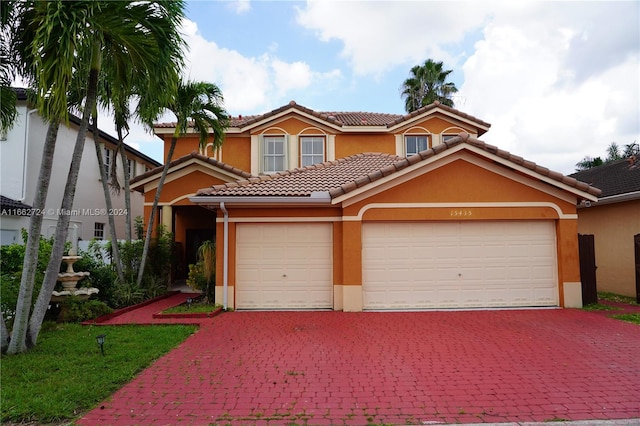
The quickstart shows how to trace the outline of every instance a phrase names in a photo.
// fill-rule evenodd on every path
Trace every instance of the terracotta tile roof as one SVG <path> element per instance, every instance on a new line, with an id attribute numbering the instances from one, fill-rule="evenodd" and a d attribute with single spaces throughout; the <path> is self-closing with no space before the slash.
<path id="1" fill-rule="evenodd" d="M 369 182 L 366 178 L 369 174 L 373 174 L 385 168 L 391 167 L 403 158 L 394 155 L 375 153 L 363 153 L 337 160 L 268 175 L 263 175 L 250 179 L 218 185 L 212 187 L 199 190 L 196 195 L 237 196 L 310 196 L 312 192 L 330 192 L 343 186 L 347 189 L 361 186 Z"/>
<path id="2" fill-rule="evenodd" d="M 220 161 L 214 159 L 200 154 L 196 152 L 191 152 L 191 153 L 172 161 L 169 166 L 171 168 L 194 159 L 197 159 L 236 175 L 241 179 L 247 179 L 252 177 L 251 174 Z M 164 167 L 165 166 L 161 165 L 131 179 L 131 186 L 147 178 L 157 174 L 161 174 Z"/>
<path id="3" fill-rule="evenodd" d="M 12 216 L 30 216 L 31 211 L 32 207 L 19 201 L 0 195 L 0 209 L 3 213 Z"/>
<path id="4" fill-rule="evenodd" d="M 373 153 L 360 154 L 329 162 L 307 167 L 215 186 L 199 190 L 196 195 L 205 196 L 254 196 L 258 197 L 271 196 L 281 197 L 294 196 L 309 196 L 314 192 L 328 192 L 333 199 L 358 188 L 392 174 L 414 164 L 440 154 L 462 143 L 466 143 L 503 158 L 513 163 L 564 184 L 595 196 L 601 191 L 575 179 L 550 170 L 474 138 L 463 132 L 455 137 L 444 143 L 413 156 L 405 158 L 387 154 Z"/>
<path id="5" fill-rule="evenodd" d="M 454 114 L 474 122 L 481 126 L 490 127 L 490 124 L 483 121 L 477 118 L 450 107 L 443 105 L 437 101 L 407 115 L 368 112 L 318 112 L 298 104 L 294 101 L 288 102 L 288 104 L 261 115 L 255 115 L 232 117 L 230 127 L 241 128 L 266 119 L 281 113 L 291 108 L 293 108 L 313 116 L 334 125 L 341 126 L 375 126 L 390 127 L 411 119 L 428 111 L 438 108 L 448 111 Z M 157 123 L 153 125 L 157 128 L 174 128 L 177 123 L 172 122 L 168 123 Z"/>
<path id="6" fill-rule="evenodd" d="M 640 191 L 640 158 L 632 158 L 620 160 L 586 170 L 571 174 L 570 176 L 580 181 L 601 189 L 602 193 L 601 197 L 606 197 Z"/>

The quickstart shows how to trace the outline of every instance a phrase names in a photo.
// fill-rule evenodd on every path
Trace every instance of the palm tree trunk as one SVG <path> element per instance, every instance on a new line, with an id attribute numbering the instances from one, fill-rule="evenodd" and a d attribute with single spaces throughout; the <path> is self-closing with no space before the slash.
<path id="1" fill-rule="evenodd" d="M 35 277 L 43 216 L 48 189 L 50 181 L 59 126 L 59 122 L 55 121 L 49 124 L 44 145 L 36 192 L 32 207 L 37 214 L 31 215 L 29 227 L 20 286 L 16 308 L 16 313 L 7 354 L 13 354 L 23 352 L 27 349 L 26 338 L 29 318 L 35 281 Z"/>
<path id="2" fill-rule="evenodd" d="M 132 236 L 131 213 L 132 212 L 131 207 L 130 180 L 131 176 L 130 175 L 122 134 L 122 127 L 117 124 L 118 146 L 118 150 L 120 154 L 123 166 L 124 176 L 125 202 L 125 239 L 127 243 L 131 243 Z"/>
<path id="3" fill-rule="evenodd" d="M 99 140 L 100 138 L 100 131 L 97 122 L 97 115 L 94 115 L 93 120 L 93 132 L 94 144 L 96 151 L 105 201 L 107 212 L 111 242 L 112 263 L 115 264 L 115 267 L 119 282 L 121 283 L 125 282 L 118 244 L 111 195 L 109 188 L 105 167 Z M 116 155 L 112 161 L 116 161 Z"/>
<path id="4" fill-rule="evenodd" d="M 29 330 L 26 343 L 28 347 L 35 346 L 56 282 L 64 250 L 71 215 L 63 213 L 72 209 L 82 156 L 88 128 L 89 117 L 96 105 L 98 75 L 100 71 L 101 56 L 100 47 L 96 42 L 92 55 L 92 64 L 90 72 L 85 105 L 75 144 L 70 168 L 61 206 L 61 213 L 57 226 L 50 260 L 48 264 L 44 279 L 29 322 Z"/>
<path id="5" fill-rule="evenodd" d="M 169 167 L 177 141 L 177 137 L 173 136 L 162 174 L 159 181 L 147 226 L 141 261 L 137 282 L 138 286 L 141 286 L 147 257 L 149 249 L 149 246 L 153 229 L 153 224 L 155 219 L 155 215 L 163 186 Z"/>
<path id="6" fill-rule="evenodd" d="M 4 317 L 4 312 L 0 312 L 0 351 L 1 353 L 5 353 L 8 348 L 9 344 L 9 334 L 6 325 Z"/>

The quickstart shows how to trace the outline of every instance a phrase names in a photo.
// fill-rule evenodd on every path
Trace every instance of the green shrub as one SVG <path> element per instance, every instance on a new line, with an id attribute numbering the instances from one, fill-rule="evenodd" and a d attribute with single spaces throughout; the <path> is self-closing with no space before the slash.
<path id="1" fill-rule="evenodd" d="M 113 312 L 113 310 L 103 302 L 96 300 L 82 300 L 74 297 L 70 297 L 69 301 L 63 303 L 68 303 L 68 312 L 65 318 L 66 322 L 80 322 L 94 319 Z"/>
<path id="2" fill-rule="evenodd" d="M 119 308 L 134 305 L 140 303 L 145 300 L 145 290 L 134 282 L 128 283 L 117 283 L 114 289 L 114 303 L 116 308 Z"/>
<path id="3" fill-rule="evenodd" d="M 22 244 L 12 244 L 0 247 L 0 307 L 3 313 L 8 328 L 11 329 L 19 292 L 21 278 L 26 246 Z M 53 238 L 48 238 L 41 237 L 39 243 L 38 255 L 32 300 L 34 304 L 39 293 L 48 262 L 51 256 L 53 242 Z M 27 233 L 23 229 L 22 236 L 24 241 L 27 241 Z"/>

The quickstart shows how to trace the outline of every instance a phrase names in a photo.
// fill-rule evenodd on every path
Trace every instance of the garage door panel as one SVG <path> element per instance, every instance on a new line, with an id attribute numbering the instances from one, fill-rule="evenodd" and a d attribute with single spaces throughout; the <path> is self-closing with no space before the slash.
<path id="1" fill-rule="evenodd" d="M 236 229 L 236 305 L 237 309 L 308 309 L 331 308 L 333 304 L 332 263 L 332 228 L 330 224 L 237 224 Z"/>
<path id="2" fill-rule="evenodd" d="M 411 309 L 467 307 L 543 306 L 558 305 L 555 230 L 551 221 L 514 222 L 379 223 L 363 225 L 363 303 L 365 309 Z"/>

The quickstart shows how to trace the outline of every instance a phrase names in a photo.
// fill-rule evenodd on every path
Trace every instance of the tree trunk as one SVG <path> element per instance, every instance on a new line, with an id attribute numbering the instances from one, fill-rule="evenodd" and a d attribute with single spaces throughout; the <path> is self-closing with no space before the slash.
<path id="1" fill-rule="evenodd" d="M 100 145 L 100 132 L 97 121 L 97 115 L 94 115 L 93 120 L 93 132 L 94 144 L 98 161 L 102 186 L 104 195 L 107 212 L 111 242 L 112 264 L 115 264 L 115 267 L 119 282 L 122 283 L 125 281 L 123 271 L 118 244 L 110 190 L 107 180 L 107 175 Z M 114 152 L 113 161 L 116 162 L 116 153 Z"/>
<path id="2" fill-rule="evenodd" d="M 118 143 L 118 149 L 122 160 L 124 172 L 125 207 L 126 214 L 125 215 L 125 239 L 127 243 L 131 243 L 132 235 L 131 212 L 132 214 L 131 205 L 130 182 L 130 174 L 122 134 L 122 128 L 119 124 L 117 127 Z"/>
<path id="3" fill-rule="evenodd" d="M 9 344 L 9 334 L 6 325 L 4 317 L 4 312 L 0 312 L 0 321 L 1 319 L 0 328 L 0 351 L 1 353 L 5 353 L 8 348 Z"/>
<path id="4" fill-rule="evenodd" d="M 100 71 L 100 48 L 97 44 L 94 48 L 85 104 L 82 119 L 79 128 L 62 202 L 60 215 L 56 231 L 50 260 L 48 264 L 43 283 L 31 316 L 26 344 L 30 347 L 35 345 L 56 283 L 64 250 L 71 215 L 64 213 L 72 209 L 82 156 L 88 128 L 89 116 L 95 108 L 96 102 L 98 75 Z"/>
<path id="5" fill-rule="evenodd" d="M 170 147 L 163 170 L 162 174 L 159 181 L 147 226 L 146 234 L 137 282 L 138 286 L 141 286 L 147 257 L 155 218 L 155 214 L 163 186 L 169 167 L 177 141 L 177 137 L 173 136 Z"/>
<path id="6" fill-rule="evenodd" d="M 59 122 L 51 122 L 48 127 L 47 134 L 45 140 L 38 179 L 37 188 L 32 207 L 37 214 L 32 214 L 30 219 L 20 286 L 16 308 L 16 313 L 7 354 L 12 354 L 23 352 L 27 349 L 26 340 L 30 310 L 31 309 L 41 232 L 43 217 L 48 189 L 50 181 L 59 126 Z"/>

